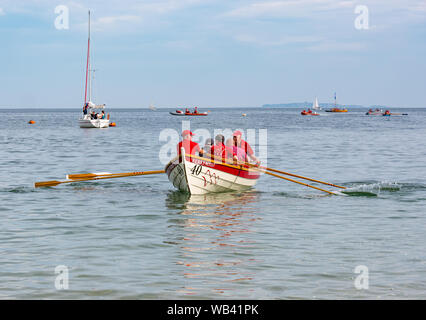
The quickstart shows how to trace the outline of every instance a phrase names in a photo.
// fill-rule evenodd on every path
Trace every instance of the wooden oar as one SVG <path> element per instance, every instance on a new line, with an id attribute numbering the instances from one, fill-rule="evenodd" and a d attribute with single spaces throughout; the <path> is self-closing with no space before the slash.
<path id="1" fill-rule="evenodd" d="M 308 187 L 321 191 L 325 192 L 329 194 L 336 195 L 336 193 L 331 191 L 330 191 L 314 186 L 298 181 L 288 178 L 272 173 L 268 171 L 258 169 L 258 171 L 263 172 L 269 175 L 283 179 L 289 181 L 302 185 Z"/>
<path id="2" fill-rule="evenodd" d="M 258 168 L 254 166 L 254 167 L 251 168 L 256 171 L 260 172 L 276 177 L 292 182 L 308 187 L 334 195 L 338 195 L 337 193 L 323 189 L 314 186 L 301 182 L 288 178 L 269 172 L 263 169 Z M 191 155 L 187 154 L 188 157 L 190 157 L 209 162 L 222 165 L 241 170 L 250 171 L 249 169 L 242 166 L 242 165 L 238 166 L 232 165 L 225 163 L 216 161 L 212 159 L 210 159 L 199 157 L 195 155 Z"/>
<path id="3" fill-rule="evenodd" d="M 66 175 L 66 179 L 81 179 L 97 177 L 105 176 L 118 175 L 116 174 L 105 172 L 102 173 L 95 173 L 77 174 L 72 174 Z"/>
<path id="4" fill-rule="evenodd" d="M 158 170 L 156 171 L 135 172 L 116 174 L 112 174 L 105 176 L 101 176 L 85 178 L 66 180 L 59 181 L 57 180 L 50 181 L 38 182 L 35 183 L 35 187 L 50 187 L 65 183 L 70 183 L 74 182 L 87 181 L 98 180 L 114 178 L 127 177 L 134 176 L 147 175 L 154 174 L 165 173 L 165 170 Z"/>
<path id="5" fill-rule="evenodd" d="M 326 185 L 332 186 L 337 188 L 346 189 L 348 189 L 346 187 L 337 185 L 330 183 L 314 179 L 298 175 L 282 171 L 275 169 L 270 168 L 262 166 L 259 166 L 259 168 L 269 171 L 279 173 L 286 175 L 295 177 L 307 180 L 314 182 L 320 183 Z M 245 163 L 252 167 L 257 167 L 256 165 L 249 163 Z"/>

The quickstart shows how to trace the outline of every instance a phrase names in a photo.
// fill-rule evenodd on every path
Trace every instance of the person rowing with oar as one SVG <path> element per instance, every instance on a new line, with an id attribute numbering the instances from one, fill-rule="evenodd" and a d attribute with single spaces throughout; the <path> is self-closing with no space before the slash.
<path id="1" fill-rule="evenodd" d="M 193 141 L 192 142 L 192 137 L 194 134 L 189 130 L 184 130 L 182 133 L 182 141 L 179 142 L 177 146 L 178 156 L 181 156 L 181 150 L 182 146 L 185 150 L 185 153 L 193 155 L 197 155 L 197 153 L 201 156 L 203 156 L 204 152 L 203 151 L 199 146 L 199 144 Z"/>
<path id="2" fill-rule="evenodd" d="M 226 140 L 226 147 L 228 148 L 233 152 L 233 156 L 234 164 L 240 163 L 244 163 L 248 162 L 248 158 L 246 152 L 241 148 L 235 145 L 234 140 L 233 138 L 230 138 Z"/>
<path id="3" fill-rule="evenodd" d="M 221 160 L 223 163 L 226 162 L 226 159 L 232 159 L 236 160 L 236 157 L 234 156 L 232 148 L 225 146 L 224 141 L 225 143 L 225 139 L 222 134 L 218 134 L 215 138 L 215 143 L 211 148 L 210 152 L 211 156 L 211 159 Z"/>
<path id="4" fill-rule="evenodd" d="M 256 163 L 257 166 L 261 165 L 260 164 L 260 160 L 255 156 L 253 151 L 251 147 L 246 141 L 242 140 L 242 135 L 241 131 L 238 130 L 233 133 L 233 135 L 234 145 L 244 150 L 249 158 Z"/>

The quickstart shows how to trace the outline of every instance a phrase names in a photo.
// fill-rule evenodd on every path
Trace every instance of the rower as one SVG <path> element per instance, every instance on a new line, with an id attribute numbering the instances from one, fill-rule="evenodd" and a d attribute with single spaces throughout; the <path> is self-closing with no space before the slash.
<path id="1" fill-rule="evenodd" d="M 248 162 L 248 160 L 246 152 L 241 148 L 236 145 L 236 143 L 233 138 L 230 138 L 226 140 L 226 147 L 231 149 L 233 154 L 233 158 L 234 162 Z"/>
<path id="2" fill-rule="evenodd" d="M 229 148 L 225 146 L 224 141 L 225 143 L 225 139 L 222 134 L 218 134 L 215 138 L 215 145 L 212 146 L 210 151 L 212 159 L 217 158 L 221 159 L 223 163 L 224 162 L 226 161 L 226 158 L 231 158 L 233 157 L 233 153 L 232 148 Z"/>
<path id="3" fill-rule="evenodd" d="M 238 130 L 234 132 L 233 135 L 234 142 L 237 147 L 241 148 L 245 151 L 249 158 L 255 162 L 256 162 L 256 165 L 260 165 L 260 162 L 254 154 L 253 150 L 252 149 L 248 143 L 245 141 L 241 139 L 242 135 L 241 131 Z"/>
<path id="4" fill-rule="evenodd" d="M 193 155 L 196 155 L 197 151 L 200 156 L 203 156 L 204 153 L 202 149 L 200 149 L 199 144 L 193 141 L 192 142 L 192 137 L 194 134 L 189 130 L 184 130 L 181 135 L 182 135 L 182 141 L 179 142 L 177 146 L 178 156 L 181 156 L 181 150 L 182 146 L 185 150 L 185 153 Z"/>
<path id="5" fill-rule="evenodd" d="M 185 110 L 185 113 L 190 113 L 189 109 L 187 107 Z"/>
<path id="6" fill-rule="evenodd" d="M 209 139 L 206 139 L 204 147 L 202 148 L 204 153 L 209 154 L 210 154 L 211 150 L 212 145 L 213 147 L 214 142 L 212 138 L 207 138 Z"/>
<path id="7" fill-rule="evenodd" d="M 198 110 L 196 106 L 194 109 L 194 113 L 197 114 L 198 112 Z"/>

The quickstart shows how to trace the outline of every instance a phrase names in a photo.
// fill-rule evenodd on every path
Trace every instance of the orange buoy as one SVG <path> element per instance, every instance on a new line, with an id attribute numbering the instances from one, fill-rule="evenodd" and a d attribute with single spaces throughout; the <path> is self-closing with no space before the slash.
<path id="1" fill-rule="evenodd" d="M 35 121 L 31 120 L 27 123 L 31 124 L 35 124 Z"/>
<path id="2" fill-rule="evenodd" d="M 117 125 L 115 124 L 117 123 L 113 122 L 109 124 L 110 127 L 114 127 Z"/>

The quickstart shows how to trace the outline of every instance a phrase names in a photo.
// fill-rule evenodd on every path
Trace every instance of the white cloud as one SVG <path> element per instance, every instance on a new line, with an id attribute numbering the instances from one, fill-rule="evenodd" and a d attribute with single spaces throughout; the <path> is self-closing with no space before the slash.
<path id="1" fill-rule="evenodd" d="M 360 51 L 364 49 L 365 49 L 366 45 L 364 43 L 352 42 L 332 42 L 324 41 L 324 42 L 308 47 L 307 49 L 311 51 L 318 52 L 323 52 L 348 51 Z"/>
<path id="2" fill-rule="evenodd" d="M 120 15 L 118 16 L 110 16 L 102 17 L 97 19 L 92 22 L 92 25 L 96 31 L 96 29 L 101 30 L 107 27 L 111 26 L 115 26 L 120 23 L 131 23 L 138 22 L 142 21 L 140 16 L 128 15 Z"/>
<path id="3" fill-rule="evenodd" d="M 278 37 L 268 36 L 269 37 L 243 34 L 238 34 L 240 35 L 234 36 L 234 39 L 240 42 L 257 45 L 264 46 L 280 46 L 292 44 L 310 44 L 318 42 L 322 40 L 321 38 L 313 36 L 276 36 Z"/>
<path id="4" fill-rule="evenodd" d="M 4 11 L 1 7 L 0 10 L 0 16 L 5 15 Z"/>
<path id="5" fill-rule="evenodd" d="M 271 1 L 255 2 L 248 5 L 244 5 L 240 7 L 227 12 L 223 15 L 231 17 L 251 18 L 255 17 L 300 16 L 310 15 L 314 12 L 321 11 L 331 11 L 344 8 L 350 8 L 354 6 L 355 2 L 350 0 L 341 1 L 333 0 L 281 0 L 279 1 Z"/>
<path id="6" fill-rule="evenodd" d="M 247 4 L 247 2 L 223 14 L 224 17 L 245 18 L 280 17 L 312 17 L 317 14 L 331 13 L 335 15 L 341 12 L 346 12 L 352 15 L 354 6 L 361 4 L 368 6 L 374 14 L 387 14 L 400 15 L 404 12 L 409 12 L 426 13 L 426 2 L 423 0 L 407 0 L 403 1 L 397 0 L 365 0 L 361 2 L 353 0 L 283 0 L 261 1 L 258 0 Z"/>

